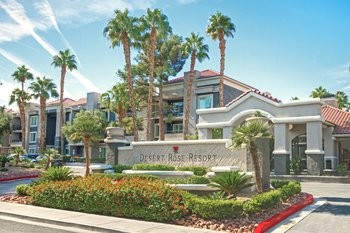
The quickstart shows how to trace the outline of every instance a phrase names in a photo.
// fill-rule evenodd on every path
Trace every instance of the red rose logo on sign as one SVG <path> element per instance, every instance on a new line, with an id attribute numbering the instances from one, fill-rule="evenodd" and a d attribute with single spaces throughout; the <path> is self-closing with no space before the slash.
<path id="1" fill-rule="evenodd" d="M 178 151 L 179 147 L 177 146 L 173 146 L 173 151 L 174 153 L 178 153 Z"/>

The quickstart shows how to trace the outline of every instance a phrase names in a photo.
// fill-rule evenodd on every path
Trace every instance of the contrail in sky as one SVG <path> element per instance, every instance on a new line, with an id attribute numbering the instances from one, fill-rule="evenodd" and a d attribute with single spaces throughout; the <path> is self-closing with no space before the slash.
<path id="1" fill-rule="evenodd" d="M 42 15 L 44 15 L 49 18 L 53 26 L 60 35 L 63 41 L 68 48 L 76 55 L 76 59 L 79 65 L 81 66 L 81 64 L 76 52 L 74 50 L 70 44 L 66 39 L 60 29 L 57 22 L 56 17 L 50 4 L 47 0 L 43 0 L 42 2 L 36 5 L 37 7 L 37 8 Z"/>
<path id="2" fill-rule="evenodd" d="M 44 77 L 44 75 L 40 72 L 36 70 L 30 66 L 25 62 L 19 58 L 12 54 L 0 48 L 0 54 L 8 60 L 15 64 L 16 66 L 20 66 L 24 65 L 28 68 L 29 72 L 31 72 L 34 76 L 35 77 Z M 76 97 L 70 93 L 71 92 L 65 91 L 67 94 L 67 96 Z M 12 90 L 12 89 L 10 90 L 6 90 L 10 93 Z M 6 95 L 9 96 L 10 94 Z M 51 78 L 49 77 L 48 77 L 46 78 Z"/>
<path id="3" fill-rule="evenodd" d="M 34 30 L 34 27 L 30 20 L 26 16 L 24 7 L 21 4 L 14 0 L 7 0 L 5 4 L 4 0 L 1 5 L 0 5 L 14 21 L 21 25 L 24 29 L 28 31 L 37 42 L 52 56 L 58 55 L 58 51 L 52 46 L 38 35 Z M 101 92 L 92 82 L 78 71 L 73 71 L 75 72 L 70 72 L 74 77 L 78 79 L 78 80 L 88 91 Z"/>

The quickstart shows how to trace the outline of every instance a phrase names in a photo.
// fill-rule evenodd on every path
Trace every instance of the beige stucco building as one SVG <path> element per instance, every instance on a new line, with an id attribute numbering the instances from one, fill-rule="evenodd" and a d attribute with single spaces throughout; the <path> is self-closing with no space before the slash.
<path id="1" fill-rule="evenodd" d="M 222 108 L 204 109 L 198 109 L 197 112 L 199 118 L 197 126 L 200 139 L 211 139 L 213 129 L 219 128 L 223 128 L 223 138 L 231 138 L 232 130 L 255 112 L 260 111 L 265 117 L 269 119 L 272 125 L 274 142 L 274 165 L 276 174 L 289 174 L 290 168 L 290 161 L 293 156 L 300 156 L 302 159 L 302 163 L 307 170 L 308 174 L 315 175 L 319 175 L 323 173 L 324 168 L 333 169 L 340 163 L 344 163 L 349 167 L 350 131 L 350 113 L 336 108 L 336 104 L 335 100 L 323 100 L 319 99 L 299 100 L 284 103 L 268 94 L 253 89 L 245 92 Z"/>

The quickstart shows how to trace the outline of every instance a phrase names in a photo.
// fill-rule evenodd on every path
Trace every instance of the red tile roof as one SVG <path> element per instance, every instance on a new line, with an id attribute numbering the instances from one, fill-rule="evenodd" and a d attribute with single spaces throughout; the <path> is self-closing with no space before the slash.
<path id="1" fill-rule="evenodd" d="M 69 105 L 75 102 L 75 100 L 68 98 L 64 98 L 63 102 L 65 103 L 63 104 L 67 104 Z M 57 100 L 51 101 L 47 103 L 47 106 L 58 105 L 59 105 L 60 101 L 59 99 Z"/>
<path id="2" fill-rule="evenodd" d="M 333 134 L 350 134 L 350 112 L 345 111 L 331 106 L 329 105 L 323 105 L 322 108 L 322 114 L 326 121 L 327 121 L 336 125 Z"/>
<path id="3" fill-rule="evenodd" d="M 240 99 L 247 95 L 247 94 L 252 92 L 257 94 L 261 96 L 271 100 L 275 102 L 279 103 L 282 101 L 272 96 L 271 95 L 271 94 L 264 92 L 262 92 L 257 89 L 252 89 L 250 90 L 249 90 L 243 93 L 239 96 L 234 99 L 225 105 L 225 107 L 227 107 Z"/>
<path id="4" fill-rule="evenodd" d="M 86 105 L 87 101 L 87 98 L 81 98 L 77 101 L 76 101 L 69 106 L 72 106 L 73 108 L 73 106 Z"/>

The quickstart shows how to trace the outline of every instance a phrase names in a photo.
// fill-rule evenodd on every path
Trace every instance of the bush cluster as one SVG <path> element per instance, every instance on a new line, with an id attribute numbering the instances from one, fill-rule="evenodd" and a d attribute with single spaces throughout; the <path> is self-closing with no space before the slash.
<path id="1" fill-rule="evenodd" d="M 17 185 L 16 188 L 16 194 L 18 194 L 20 196 L 26 196 L 30 195 L 32 188 L 30 185 L 26 184 L 19 184 L 21 185 Z"/>
<path id="2" fill-rule="evenodd" d="M 190 177 L 184 178 L 166 178 L 165 181 L 166 183 L 175 184 L 209 184 L 210 182 L 211 181 L 207 178 L 202 176 L 197 176 L 195 175 Z"/>
<path id="3" fill-rule="evenodd" d="M 300 183 L 296 182 L 289 182 L 288 184 L 280 188 L 281 189 L 272 190 L 268 192 L 255 195 L 253 198 L 247 201 L 243 202 L 238 201 L 234 199 L 225 200 L 214 200 L 202 197 L 195 196 L 191 195 L 186 200 L 186 207 L 193 213 L 200 215 L 201 217 L 209 219 L 209 218 L 220 219 L 230 218 L 239 216 L 243 214 L 249 215 L 262 211 L 260 210 L 271 208 L 278 204 L 282 200 L 286 199 L 296 194 L 301 192 L 301 188 Z"/>
<path id="4" fill-rule="evenodd" d="M 132 166 L 132 170 L 149 170 L 166 171 L 173 171 L 175 170 L 175 166 L 166 164 L 145 164 L 139 163 L 141 164 L 135 164 Z"/>
<path id="5" fill-rule="evenodd" d="M 288 184 L 290 182 L 286 180 L 271 180 L 270 182 L 272 187 L 275 189 L 281 188 L 283 186 Z"/>
<path id="6" fill-rule="evenodd" d="M 122 173 L 124 169 L 125 170 L 129 170 L 133 168 L 132 167 L 131 165 L 127 165 L 117 164 L 118 165 L 114 165 L 113 168 L 116 173 Z"/>
<path id="7" fill-rule="evenodd" d="M 184 206 L 184 202 L 185 192 L 172 187 L 166 186 L 164 182 L 160 180 L 155 180 L 151 182 L 145 182 L 145 180 L 138 177 L 130 177 L 117 180 L 101 176 L 92 176 L 87 178 L 68 181 L 46 182 L 33 187 L 31 198 L 33 204 L 46 207 L 79 211 L 90 213 L 133 218 L 163 222 L 178 219 L 184 216 L 187 212 Z"/>
<path id="8" fill-rule="evenodd" d="M 181 167 L 177 167 L 177 170 L 182 171 L 191 171 L 195 174 L 193 175 L 201 176 L 205 175 L 208 171 L 208 168 L 207 167 L 199 166 L 183 166 Z"/>

